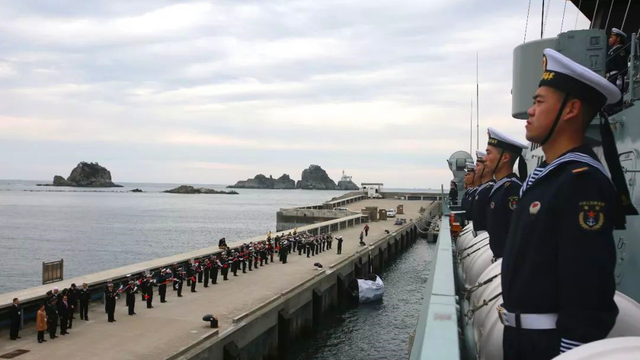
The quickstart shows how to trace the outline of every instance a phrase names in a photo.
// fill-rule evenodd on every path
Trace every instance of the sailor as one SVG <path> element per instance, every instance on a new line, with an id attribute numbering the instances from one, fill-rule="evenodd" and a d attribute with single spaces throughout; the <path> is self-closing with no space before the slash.
<path id="1" fill-rule="evenodd" d="M 162 269 L 160 275 L 158 279 L 158 288 L 160 300 L 161 303 L 166 303 L 167 301 L 165 300 L 166 296 L 166 292 L 167 282 L 169 281 L 169 277 L 167 275 L 167 271 L 166 269 Z"/>
<path id="2" fill-rule="evenodd" d="M 521 185 L 521 180 L 527 175 L 526 162 L 521 156 L 522 152 L 527 146 L 491 127 L 488 129 L 489 135 L 488 144 L 486 149 L 485 166 L 493 169 L 494 178 L 497 182 L 490 191 L 489 198 L 490 204 L 488 209 L 487 224 L 487 231 L 490 237 L 489 244 L 495 259 L 502 258 L 506 239 L 513 213 L 517 206 Z M 517 159 L 519 166 L 519 175 L 514 174 L 513 169 Z"/>
<path id="3" fill-rule="evenodd" d="M 131 280 L 125 289 L 126 297 L 126 304 L 128 308 L 128 315 L 132 316 L 136 314 L 135 311 L 135 294 L 136 294 L 138 290 L 135 281 Z"/>
<path id="4" fill-rule="evenodd" d="M 211 262 L 210 275 L 212 284 L 217 284 L 217 282 L 218 272 L 221 266 L 216 256 L 212 256 L 211 259 L 210 264 Z"/>
<path id="5" fill-rule="evenodd" d="M 221 265 L 222 265 L 221 269 L 221 273 L 223 277 L 223 280 L 227 282 L 228 278 L 229 267 L 226 255 L 223 254 L 221 260 Z"/>
<path id="6" fill-rule="evenodd" d="M 117 292 L 114 288 L 113 283 L 108 283 L 107 288 L 105 291 L 105 300 L 108 317 L 108 322 L 115 322 L 114 313 L 115 313 L 116 301 Z"/>
<path id="7" fill-rule="evenodd" d="M 203 269 L 201 261 L 196 261 L 196 268 L 198 283 L 202 283 L 203 281 L 203 273 L 202 269 Z"/>
<path id="8" fill-rule="evenodd" d="M 147 304 L 147 308 L 153 308 L 152 304 L 153 298 L 153 286 L 155 286 L 155 283 L 153 279 L 152 281 L 152 277 L 149 273 L 149 275 L 147 275 L 142 287 L 143 291 L 143 294 Z M 193 284 L 196 282 L 194 281 L 191 283 Z"/>
<path id="9" fill-rule="evenodd" d="M 600 132 L 604 157 L 611 172 L 611 179 L 595 153 L 585 141 L 585 133 L 590 123 L 605 104 L 615 103 L 621 96 L 617 88 L 600 76 L 551 49 L 545 49 L 543 62 L 544 72 L 530 109 L 526 129 L 526 139 L 541 145 L 546 159 L 523 183 L 520 199 L 513 216 L 505 247 L 502 268 L 502 294 L 504 303 L 497 308 L 500 318 L 505 325 L 503 341 L 504 359 L 549 359 L 583 344 L 605 338 L 615 323 L 619 308 L 614 303 L 616 251 L 612 232 L 614 228 L 623 230 L 626 220 L 625 215 L 638 215 L 631 202 L 608 118 L 600 111 Z"/>
<path id="10" fill-rule="evenodd" d="M 242 273 L 246 275 L 247 265 L 246 259 L 248 252 L 246 249 L 245 245 L 243 245 L 239 254 L 239 258 L 240 264 L 242 268 Z"/>
<path id="11" fill-rule="evenodd" d="M 342 252 L 342 246 L 343 240 L 342 236 L 338 236 L 337 238 L 336 236 L 337 244 L 337 254 L 341 254 Z"/>
<path id="12" fill-rule="evenodd" d="M 607 55 L 606 66 L 606 76 L 609 81 L 622 91 L 624 83 L 624 77 L 627 71 L 627 65 L 628 55 L 625 48 L 626 34 L 617 28 L 613 28 L 608 42 L 609 48 Z"/>
<path id="13" fill-rule="evenodd" d="M 475 172 L 475 165 L 471 163 L 466 163 L 465 170 L 466 172 L 464 178 L 464 184 L 465 190 L 462 196 L 461 201 L 461 210 L 465 211 L 465 214 L 463 214 L 463 221 L 466 220 L 466 213 L 470 199 L 470 194 L 474 188 L 473 184 Z"/>
<path id="14" fill-rule="evenodd" d="M 475 199 L 476 194 L 480 185 L 480 178 L 479 174 L 480 166 L 480 160 L 478 157 L 474 166 L 473 176 L 473 180 L 471 186 L 471 190 L 468 195 L 467 207 L 465 210 L 465 218 L 468 222 L 473 220 L 473 203 Z"/>
<path id="15" fill-rule="evenodd" d="M 475 194 L 472 204 L 473 228 L 476 234 L 481 231 L 486 231 L 487 217 L 489 206 L 489 197 L 491 190 L 496 182 L 493 178 L 493 168 L 488 168 L 485 163 L 484 157 L 486 156 L 486 152 L 482 151 L 476 151 L 478 166 L 477 164 L 476 172 L 481 184 Z"/>
<path id="16" fill-rule="evenodd" d="M 197 292 L 196 289 L 196 283 L 197 285 L 196 278 L 196 274 L 197 264 L 193 264 L 189 259 L 189 261 L 187 265 L 187 280 L 188 286 L 189 284 L 191 288 L 191 292 Z"/>

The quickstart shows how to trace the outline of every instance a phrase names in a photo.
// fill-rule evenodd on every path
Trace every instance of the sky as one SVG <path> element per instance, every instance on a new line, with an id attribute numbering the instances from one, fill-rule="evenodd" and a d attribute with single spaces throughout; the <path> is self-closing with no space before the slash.
<path id="1" fill-rule="evenodd" d="M 152 0 L 102 1 L 3 1 L 0 10 L 0 179 L 50 180 L 57 174 L 67 176 L 79 161 L 98 162 L 109 169 L 115 182 L 144 182 L 214 184 L 228 184 L 260 174 L 279 176 L 286 172 L 296 181 L 310 164 L 319 164 L 337 182 L 343 169 L 356 182 L 381 182 L 392 188 L 438 188 L 452 177 L 445 161 L 455 150 L 469 150 L 471 103 L 476 120 L 476 53 L 479 58 L 480 148 L 486 147 L 486 128 L 491 125 L 524 142 L 524 123 L 511 117 L 512 49 L 524 41 L 528 0 L 465 1 L 455 0 L 397 0 L 177 1 Z M 588 28 L 589 23 L 569 1 L 562 21 L 564 0 L 547 1 L 545 38 L 566 30 Z M 534 40 L 540 37 L 541 1 L 532 0 L 526 40 Z M 472 148 L 476 148 L 475 121 Z"/>

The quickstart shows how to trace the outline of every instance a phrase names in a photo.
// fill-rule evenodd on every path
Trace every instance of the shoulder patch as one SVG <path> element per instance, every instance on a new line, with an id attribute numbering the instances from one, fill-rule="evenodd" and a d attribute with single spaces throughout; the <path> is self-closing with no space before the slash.
<path id="1" fill-rule="evenodd" d="M 586 167 L 577 168 L 572 170 L 572 173 L 579 173 L 589 170 L 589 167 L 585 166 Z"/>

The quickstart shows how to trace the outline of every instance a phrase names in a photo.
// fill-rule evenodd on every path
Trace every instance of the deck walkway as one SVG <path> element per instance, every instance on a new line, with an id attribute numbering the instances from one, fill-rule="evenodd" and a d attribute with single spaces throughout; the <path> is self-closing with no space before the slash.
<path id="1" fill-rule="evenodd" d="M 217 284 L 205 289 L 200 283 L 197 287 L 197 293 L 192 293 L 185 285 L 182 298 L 178 298 L 169 285 L 167 292 L 167 303 L 161 304 L 156 291 L 153 309 L 147 309 L 138 294 L 136 298 L 136 316 L 128 316 L 124 298 L 119 299 L 116 308 L 115 323 L 108 323 L 103 304 L 99 302 L 90 307 L 89 314 L 90 321 L 80 320 L 77 313 L 69 335 L 61 336 L 51 341 L 46 334 L 47 343 L 37 344 L 35 323 L 28 323 L 20 333 L 21 339 L 14 341 L 8 340 L 8 330 L 0 335 L 0 355 L 19 349 L 29 350 L 29 352 L 16 358 L 21 360 L 36 359 L 161 359 L 172 355 L 204 337 L 211 336 L 214 330 L 202 321 L 202 316 L 211 312 L 219 318 L 220 333 L 231 326 L 233 318 L 245 312 L 304 281 L 317 272 L 313 265 L 316 261 L 327 266 L 353 254 L 359 249 L 358 238 L 362 226 L 345 229 L 336 233 L 344 238 L 342 255 L 336 255 L 337 242 L 333 242 L 333 249 L 308 258 L 304 255 L 290 254 L 287 264 L 271 263 L 246 274 L 238 273 L 237 277 L 230 276 L 226 283 L 219 275 Z M 403 203 L 405 215 L 399 216 L 415 219 L 421 206 L 427 208 L 431 201 L 365 200 L 347 205 L 352 210 L 358 211 L 366 206 L 378 206 L 382 208 L 393 208 Z M 365 241 L 371 243 L 384 237 L 386 229 L 394 231 L 394 218 L 389 220 L 370 223 L 370 232 Z M 58 287 L 69 285 L 64 282 Z"/>

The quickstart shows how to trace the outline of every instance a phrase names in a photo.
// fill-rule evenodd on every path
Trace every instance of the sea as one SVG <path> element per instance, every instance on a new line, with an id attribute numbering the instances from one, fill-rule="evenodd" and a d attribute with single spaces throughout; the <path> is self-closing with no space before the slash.
<path id="1" fill-rule="evenodd" d="M 217 245 L 219 239 L 225 237 L 228 243 L 238 242 L 273 231 L 276 227 L 276 212 L 281 208 L 320 204 L 335 197 L 345 195 L 346 191 L 290 190 L 237 189 L 238 195 L 190 195 L 162 193 L 183 184 L 143 183 L 121 183 L 122 188 L 79 188 L 36 186 L 51 181 L 0 180 L 0 275 L 0 294 L 42 285 L 42 263 L 64 259 L 64 278 L 70 278 Z M 206 184 L 188 184 L 199 187 L 227 190 L 226 185 Z M 384 189 L 390 191 L 429 191 L 426 189 Z M 142 193 L 130 192 L 137 187 Z"/>
<path id="2" fill-rule="evenodd" d="M 225 237 L 228 243 L 238 242 L 256 236 L 265 235 L 276 227 L 276 212 L 281 208 L 318 204 L 346 193 L 342 191 L 236 189 L 239 195 L 189 195 L 162 193 L 183 184 L 120 183 L 123 188 L 73 188 L 36 186 L 47 181 L 0 180 L 0 275 L 0 294 L 42 285 L 42 263 L 64 259 L 64 278 L 70 278 L 217 245 L 219 239 Z M 226 185 L 204 184 L 189 184 L 194 186 L 225 190 Z M 130 190 L 137 188 L 145 192 L 133 194 Z"/>

